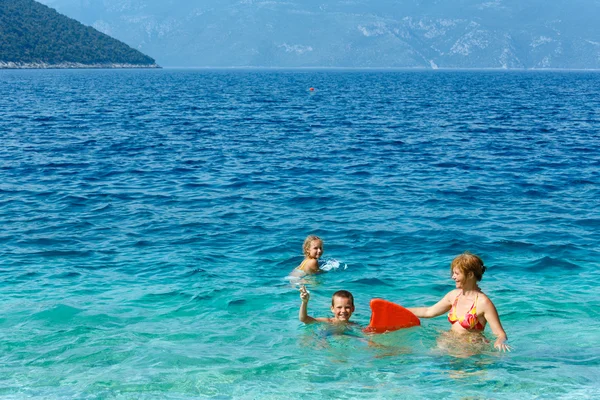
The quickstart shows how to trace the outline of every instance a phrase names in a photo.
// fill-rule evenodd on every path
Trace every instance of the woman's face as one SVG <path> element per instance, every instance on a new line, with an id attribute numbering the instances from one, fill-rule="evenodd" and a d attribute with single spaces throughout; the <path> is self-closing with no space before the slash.
<path id="1" fill-rule="evenodd" d="M 467 281 L 467 277 L 462 270 L 458 269 L 459 268 L 454 268 L 452 272 L 452 278 L 455 282 L 456 283 L 456 287 L 459 288 L 463 287 L 466 281 Z"/>

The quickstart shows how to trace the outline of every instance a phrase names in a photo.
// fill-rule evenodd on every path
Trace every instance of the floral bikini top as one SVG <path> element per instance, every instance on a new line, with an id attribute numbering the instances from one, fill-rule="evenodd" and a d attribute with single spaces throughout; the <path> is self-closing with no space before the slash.
<path id="1" fill-rule="evenodd" d="M 461 318 L 457 317 L 456 312 L 456 307 L 460 293 L 456 298 L 448 316 L 448 321 L 452 324 L 459 322 L 460 326 L 467 330 L 484 331 L 485 325 L 480 322 L 477 317 L 477 310 L 476 306 L 478 298 L 478 294 L 473 304 L 465 316 Z"/>

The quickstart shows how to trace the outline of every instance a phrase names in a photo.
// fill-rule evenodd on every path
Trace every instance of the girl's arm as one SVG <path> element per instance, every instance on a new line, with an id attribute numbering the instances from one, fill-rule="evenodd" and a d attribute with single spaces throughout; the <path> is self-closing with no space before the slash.
<path id="1" fill-rule="evenodd" d="M 309 259 L 304 262 L 304 264 L 302 269 L 305 273 L 312 274 L 317 273 L 320 271 L 318 261 L 317 259 Z"/>
<path id="2" fill-rule="evenodd" d="M 447 312 L 451 309 L 452 303 L 450 300 L 450 296 L 452 292 L 448 292 L 439 302 L 434 305 L 430 307 L 422 307 L 408 308 L 409 312 L 410 311 L 418 317 L 423 318 L 430 318 L 438 316 L 443 314 Z"/>
<path id="3" fill-rule="evenodd" d="M 484 318 L 486 319 L 493 333 L 497 338 L 493 346 L 500 351 L 509 351 L 512 349 L 505 343 L 508 339 L 500 321 L 496 308 L 488 297 L 487 301 L 483 302 L 483 309 L 482 309 Z"/>

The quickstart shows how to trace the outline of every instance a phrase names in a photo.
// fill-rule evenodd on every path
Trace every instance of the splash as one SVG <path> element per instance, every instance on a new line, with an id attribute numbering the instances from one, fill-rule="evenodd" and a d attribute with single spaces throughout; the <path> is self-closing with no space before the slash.
<path id="1" fill-rule="evenodd" d="M 349 267 L 344 263 L 342 268 L 342 263 L 339 261 L 335 259 L 327 259 L 320 267 L 320 269 L 327 272 L 341 269 L 345 270 Z"/>

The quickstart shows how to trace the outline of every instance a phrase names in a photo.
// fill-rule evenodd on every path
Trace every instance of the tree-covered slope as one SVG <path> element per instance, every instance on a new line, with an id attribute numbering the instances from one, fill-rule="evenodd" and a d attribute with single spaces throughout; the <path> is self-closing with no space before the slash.
<path id="1" fill-rule="evenodd" d="M 74 63 L 88 65 L 128 64 L 149 66 L 156 64 L 153 59 L 119 41 L 112 38 L 107 35 L 67 17 L 48 7 L 32 0 L 0 0 L 0 62 L 27 63 L 42 63 L 54 65 L 65 63 Z"/>

